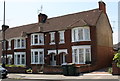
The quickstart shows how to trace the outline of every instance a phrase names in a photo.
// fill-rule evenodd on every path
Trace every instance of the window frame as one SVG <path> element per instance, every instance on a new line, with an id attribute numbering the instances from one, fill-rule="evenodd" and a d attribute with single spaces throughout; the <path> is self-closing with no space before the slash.
<path id="1" fill-rule="evenodd" d="M 14 49 L 25 49 L 26 47 L 26 38 L 15 38 L 14 41 Z M 22 46 L 22 40 L 24 40 L 24 46 Z M 20 42 L 18 44 L 18 40 L 20 40 Z M 19 44 L 20 44 L 19 48 L 18 45 Z"/>
<path id="2" fill-rule="evenodd" d="M 71 34 L 72 32 L 72 42 L 87 41 L 91 41 L 90 37 L 90 27 L 75 27 L 77 28 L 73 28 Z M 80 30 L 84 31 L 82 32 L 83 35 L 82 36 L 83 39 L 78 39 L 80 38 L 79 34 L 80 36 Z M 85 31 L 88 30 L 89 30 L 89 32 L 87 32 L 89 35 L 87 40 L 86 38 L 86 33 Z"/>
<path id="3" fill-rule="evenodd" d="M 26 65 L 26 53 L 24 52 L 14 52 L 14 64 L 16 65 Z M 24 55 L 24 59 L 25 63 L 23 64 L 22 63 L 22 55 Z M 20 55 L 20 61 L 19 59 L 20 63 L 21 64 L 18 64 L 18 55 Z"/>
<path id="4" fill-rule="evenodd" d="M 50 45 L 55 44 L 55 32 L 51 32 L 49 33 L 50 35 Z"/>
<path id="5" fill-rule="evenodd" d="M 44 45 L 44 33 L 36 33 L 36 34 L 31 34 L 31 45 Z M 35 35 L 37 36 L 37 43 L 35 43 Z M 40 42 L 40 37 L 42 42 L 41 44 Z"/>
<path id="6" fill-rule="evenodd" d="M 44 53 L 44 49 L 31 49 L 31 64 L 44 64 Z M 38 54 L 38 59 L 37 57 L 38 62 L 35 62 L 35 52 L 37 52 Z M 41 61 L 40 57 L 42 57 L 43 59 L 41 62 L 40 59 Z M 40 52 L 42 52 L 42 54 L 41 56 Z"/>
<path id="7" fill-rule="evenodd" d="M 8 50 L 11 50 L 12 47 L 10 46 L 12 46 L 11 41 L 13 40 L 9 39 L 8 42 Z"/>
<path id="8" fill-rule="evenodd" d="M 85 63 L 86 61 L 86 49 L 89 49 L 90 53 L 89 59 L 90 58 L 89 60 L 91 61 L 91 46 L 89 45 L 82 45 L 80 46 L 72 46 L 72 62 L 76 64 L 87 64 Z M 80 62 L 79 55 L 79 49 L 83 49 L 83 62 L 84 63 Z M 77 60 L 79 61 L 75 62 L 75 59 L 74 50 L 77 50 L 77 58 L 78 56 Z"/>
<path id="9" fill-rule="evenodd" d="M 61 31 L 59 31 L 59 44 L 61 44 L 65 43 L 65 30 Z M 61 40 L 62 40 L 62 41 L 61 42 Z"/>

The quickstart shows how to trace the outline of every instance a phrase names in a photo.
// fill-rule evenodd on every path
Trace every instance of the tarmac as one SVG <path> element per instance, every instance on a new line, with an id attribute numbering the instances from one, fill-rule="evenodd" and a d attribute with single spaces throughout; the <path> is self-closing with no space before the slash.
<path id="1" fill-rule="evenodd" d="M 120 76 L 116 75 L 113 75 L 107 72 L 90 72 L 92 73 L 87 73 L 81 74 L 78 76 L 66 76 L 58 74 L 24 74 L 12 73 L 8 74 L 8 78 L 11 79 L 45 79 L 54 80 L 58 80 L 73 79 L 115 79 L 120 81 Z"/>

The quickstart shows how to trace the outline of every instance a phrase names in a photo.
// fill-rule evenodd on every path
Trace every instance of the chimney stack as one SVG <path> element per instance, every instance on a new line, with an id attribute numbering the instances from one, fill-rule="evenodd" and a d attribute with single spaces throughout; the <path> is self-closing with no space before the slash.
<path id="1" fill-rule="evenodd" d="M 106 4 L 102 1 L 97 2 L 99 3 L 99 10 L 102 10 L 106 15 Z"/>
<path id="2" fill-rule="evenodd" d="M 47 19 L 47 15 L 45 14 L 40 13 L 38 16 L 38 23 L 45 23 Z"/>

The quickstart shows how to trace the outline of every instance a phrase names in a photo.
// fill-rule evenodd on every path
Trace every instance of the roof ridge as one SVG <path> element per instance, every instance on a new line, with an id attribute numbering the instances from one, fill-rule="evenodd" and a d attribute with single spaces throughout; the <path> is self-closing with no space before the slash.
<path id="1" fill-rule="evenodd" d="M 63 15 L 50 18 L 46 19 L 48 20 L 61 17 L 67 16 L 75 14 L 83 13 L 92 11 L 97 10 L 99 10 L 99 8 L 95 8 L 95 9 L 88 10 L 79 12 L 67 14 L 68 15 Z M 101 10 L 100 9 L 100 11 L 101 11 Z"/>

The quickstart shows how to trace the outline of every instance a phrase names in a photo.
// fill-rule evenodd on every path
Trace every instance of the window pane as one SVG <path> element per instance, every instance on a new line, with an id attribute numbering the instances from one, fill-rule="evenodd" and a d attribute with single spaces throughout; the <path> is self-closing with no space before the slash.
<path id="1" fill-rule="evenodd" d="M 16 40 L 14 40 L 14 48 L 16 48 Z"/>
<path id="2" fill-rule="evenodd" d="M 33 44 L 33 35 L 31 35 L 31 44 Z"/>
<path id="3" fill-rule="evenodd" d="M 77 29 L 74 29 L 73 32 L 74 37 L 74 41 L 77 41 Z"/>
<path id="4" fill-rule="evenodd" d="M 53 33 L 51 33 L 51 42 L 54 43 L 55 41 L 55 34 Z"/>
<path id="5" fill-rule="evenodd" d="M 33 52 L 31 52 L 31 60 L 32 64 L 34 62 L 33 58 L 34 60 Z"/>
<path id="6" fill-rule="evenodd" d="M 17 62 L 17 57 L 18 56 L 14 55 L 14 62 L 15 66 L 17 63 L 16 60 Z"/>
<path id="7" fill-rule="evenodd" d="M 38 44 L 38 35 L 34 35 L 34 40 L 35 44 Z"/>
<path id="8" fill-rule="evenodd" d="M 20 47 L 20 39 L 18 39 L 17 42 L 17 47 Z"/>
<path id="9" fill-rule="evenodd" d="M 91 58 L 90 54 L 91 55 L 90 53 L 90 49 L 88 48 L 89 49 L 85 49 L 86 55 L 86 62 L 92 61 L 91 60 L 90 56 Z"/>
<path id="10" fill-rule="evenodd" d="M 20 55 L 17 55 L 17 64 L 20 64 Z"/>
<path id="11" fill-rule="evenodd" d="M 21 42 L 23 43 L 21 43 L 22 45 L 20 46 L 25 47 L 25 40 L 23 38 Z"/>
<path id="12" fill-rule="evenodd" d="M 11 41 L 8 41 L 8 48 L 11 48 Z"/>
<path id="13" fill-rule="evenodd" d="M 77 53 L 77 49 L 74 49 L 74 51 L 75 63 L 78 63 L 78 58 Z"/>
<path id="14" fill-rule="evenodd" d="M 39 57 L 39 61 L 41 65 L 42 64 L 44 59 L 43 56 L 43 52 L 38 52 L 40 53 Z"/>
<path id="15" fill-rule="evenodd" d="M 90 33 L 89 29 L 84 29 L 85 35 L 85 40 L 90 40 Z"/>
<path id="16" fill-rule="evenodd" d="M 79 49 L 79 63 L 84 63 L 84 49 Z"/>
<path id="17" fill-rule="evenodd" d="M 61 31 L 59 34 L 60 38 L 60 42 L 64 42 L 64 31 Z"/>
<path id="18" fill-rule="evenodd" d="M 39 43 L 41 44 L 42 43 L 43 45 L 44 40 L 43 42 L 44 37 L 43 34 L 40 34 L 39 37 Z"/>
<path id="19" fill-rule="evenodd" d="M 79 28 L 81 29 L 78 29 L 78 40 L 83 40 L 83 29 Z"/>
<path id="20" fill-rule="evenodd" d="M 38 63 L 38 52 L 35 52 L 35 63 Z"/>
<path id="21" fill-rule="evenodd" d="M 25 64 L 25 55 L 22 55 L 22 60 L 21 58 L 22 62 L 20 63 Z"/>

